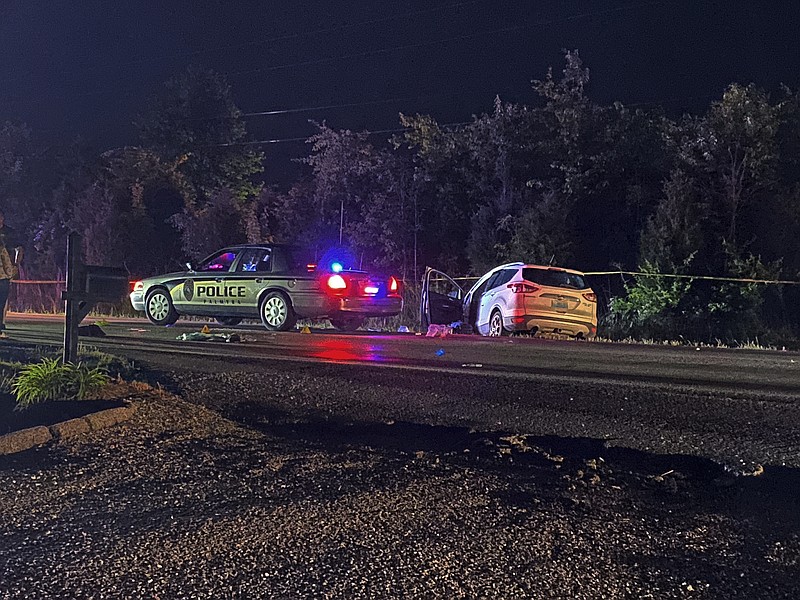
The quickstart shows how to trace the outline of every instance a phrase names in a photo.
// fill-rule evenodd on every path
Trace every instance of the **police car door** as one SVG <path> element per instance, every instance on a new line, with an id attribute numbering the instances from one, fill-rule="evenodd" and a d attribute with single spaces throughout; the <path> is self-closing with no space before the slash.
<path id="1" fill-rule="evenodd" d="M 254 317 L 258 315 L 258 302 L 259 292 L 268 285 L 268 279 L 272 269 L 272 252 L 270 248 L 258 247 L 254 248 L 246 248 L 241 252 L 234 269 L 234 273 L 230 278 L 230 285 L 235 287 L 239 295 L 236 300 L 237 314 Z"/>
<path id="2" fill-rule="evenodd" d="M 183 292 L 188 304 L 185 312 L 192 314 L 219 316 L 224 316 L 232 314 L 229 309 L 232 296 L 227 286 L 227 282 L 239 250 L 230 248 L 218 252 L 202 262 L 196 269 L 192 277 L 184 283 L 184 288 Z"/>

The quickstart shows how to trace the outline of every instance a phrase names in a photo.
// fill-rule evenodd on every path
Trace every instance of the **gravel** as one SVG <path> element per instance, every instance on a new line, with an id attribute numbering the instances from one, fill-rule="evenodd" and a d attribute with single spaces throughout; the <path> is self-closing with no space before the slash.
<path id="1" fill-rule="evenodd" d="M 551 435 L 507 421 L 485 428 L 486 410 L 454 404 L 458 399 L 433 376 L 413 394 L 386 378 L 379 386 L 362 385 L 360 371 L 262 369 L 261 374 L 181 371 L 159 379 L 177 395 L 136 385 L 118 385 L 115 397 L 135 400 L 139 407 L 131 422 L 0 460 L 0 598 L 747 598 L 800 598 L 800 516 L 795 469 L 770 467 L 760 476 L 736 476 L 708 458 L 671 455 L 610 446 L 600 440 Z"/>

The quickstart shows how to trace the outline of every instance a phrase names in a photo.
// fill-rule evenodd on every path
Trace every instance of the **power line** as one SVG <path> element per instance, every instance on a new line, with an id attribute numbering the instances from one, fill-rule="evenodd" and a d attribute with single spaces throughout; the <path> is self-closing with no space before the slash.
<path id="1" fill-rule="evenodd" d="M 462 41 L 490 35 L 496 35 L 551 25 L 567 23 L 584 19 L 614 14 L 647 7 L 669 4 L 672 0 L 655 0 L 651 2 L 626 5 L 610 9 L 580 13 L 566 17 L 539 21 L 532 23 L 479 32 L 424 42 L 396 46 L 324 58 L 277 65 L 227 73 L 230 76 L 235 76 L 255 73 L 270 72 L 300 67 L 321 65 L 343 60 L 381 55 L 397 51 L 430 47 L 457 41 Z M 138 91 L 141 86 L 121 90 L 115 89 L 97 90 L 71 96 L 75 98 L 80 98 L 129 91 Z"/>
<path id="2" fill-rule="evenodd" d="M 206 147 L 231 147 L 276 144 L 283 143 L 306 142 L 311 136 L 304 137 L 284 138 L 259 140 L 243 142 L 237 142 L 221 144 L 214 144 Z M 378 134 L 406 132 L 411 128 L 404 127 L 402 128 L 395 128 L 370 131 L 356 132 L 370 136 Z M 440 127 L 456 127 L 469 124 L 472 121 L 460 122 L 442 124 Z"/>
<path id="3" fill-rule="evenodd" d="M 477 4 L 483 0 L 469 0 L 416 11 L 396 14 L 384 17 L 348 24 L 339 25 L 277 36 L 263 39 L 205 49 L 177 55 L 172 57 L 183 58 L 232 49 L 244 48 L 312 36 L 352 29 L 391 21 L 402 18 L 407 18 Z M 108 66 L 122 67 L 139 64 L 144 64 L 161 60 L 164 56 L 156 58 L 142 59 L 118 65 L 103 65 Z"/>
<path id="4" fill-rule="evenodd" d="M 214 47 L 181 54 L 162 55 L 155 57 L 140 59 L 123 63 L 107 63 L 94 67 L 98 69 L 113 67 L 117 69 L 142 64 L 160 62 L 167 58 L 171 59 L 180 58 L 189 58 L 211 53 L 215 53 L 228 50 L 246 48 L 306 37 L 311 37 L 384 23 L 403 18 L 409 18 L 458 8 L 479 3 L 484 0 L 468 0 L 440 6 L 409 12 L 347 24 L 332 26 L 245 42 Z M 18 77 L 10 80 L 11 83 L 19 80 L 23 77 Z"/>
<path id="5" fill-rule="evenodd" d="M 667 4 L 669 0 L 656 0 L 648 3 L 631 4 L 620 7 L 598 11 L 582 13 L 562 18 L 543 21 L 468 34 L 424 42 L 396 46 L 385 48 L 318 59 L 232 72 L 227 75 L 234 76 L 274 71 L 297 67 L 320 65 L 347 59 L 367 57 L 390 53 L 395 51 L 424 48 L 456 41 L 462 41 L 479 37 L 509 33 L 543 26 L 559 24 L 631 10 L 646 7 Z"/>
<path id="6" fill-rule="evenodd" d="M 451 94 L 426 94 L 426 95 L 399 97 L 387 99 L 337 104 L 332 104 L 308 107 L 303 107 L 246 112 L 239 113 L 238 117 L 276 116 L 288 114 L 295 114 L 318 111 L 367 106 L 373 106 L 424 99 L 437 98 L 449 96 Z M 199 122 L 233 118 L 229 114 L 221 114 L 216 116 L 189 118 L 182 120 L 185 122 Z"/>
<path id="7" fill-rule="evenodd" d="M 239 116 L 245 117 L 260 116 L 268 116 L 288 114 L 310 112 L 343 108 L 348 108 L 389 104 L 426 98 L 437 97 L 433 95 L 425 95 L 423 96 L 418 96 L 402 97 L 380 100 L 340 104 L 334 104 L 311 107 L 269 110 L 243 113 Z M 221 118 L 219 117 L 211 117 L 208 119 Z"/>

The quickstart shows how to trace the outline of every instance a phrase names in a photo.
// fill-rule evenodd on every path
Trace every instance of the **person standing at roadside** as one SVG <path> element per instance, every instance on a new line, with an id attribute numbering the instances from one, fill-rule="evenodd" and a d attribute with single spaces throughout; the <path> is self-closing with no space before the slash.
<path id="1" fill-rule="evenodd" d="M 13 263 L 18 267 L 22 264 L 24 250 L 21 242 L 15 230 L 5 224 L 5 216 L 2 210 L 0 210 L 0 244 L 4 245 Z"/>
<path id="2" fill-rule="evenodd" d="M 7 307 L 7 302 L 10 289 L 10 281 L 18 276 L 19 272 L 19 265 L 21 265 L 23 258 L 24 250 L 19 238 L 15 230 L 5 224 L 5 214 L 0 209 L 0 245 L 3 249 L 0 252 L 1 256 L 4 252 L 6 257 L 0 256 L 0 333 L 5 332 L 5 319 Z M 7 258 L 11 265 L 6 265 L 5 258 Z"/>
<path id="3" fill-rule="evenodd" d="M 18 269 L 11 259 L 10 255 L 5 245 L 0 238 L 0 338 L 6 338 L 4 321 L 5 313 L 5 309 L 9 294 L 11 280 L 15 278 L 18 274 Z"/>

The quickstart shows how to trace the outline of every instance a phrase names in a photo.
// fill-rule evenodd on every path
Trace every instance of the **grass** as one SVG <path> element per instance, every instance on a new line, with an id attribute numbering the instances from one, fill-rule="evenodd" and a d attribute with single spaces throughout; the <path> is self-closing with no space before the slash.
<path id="1" fill-rule="evenodd" d="M 599 336 L 590 340 L 590 342 L 620 344 L 643 345 L 653 346 L 688 347 L 724 349 L 758 350 L 761 351 L 785 351 L 788 349 L 784 346 L 768 345 L 760 343 L 758 339 L 739 342 L 724 342 L 718 339 L 713 343 L 703 342 L 696 342 L 684 339 L 672 340 L 658 340 L 649 338 L 639 339 L 629 337 L 621 339 L 616 339 L 601 337 Z"/>
<path id="2" fill-rule="evenodd" d="M 95 348 L 83 346 L 79 347 L 79 363 L 64 365 L 60 359 L 60 353 L 52 347 L 38 346 L 34 348 L 26 347 L 0 347 L 4 354 L 0 359 L 0 392 L 12 394 L 17 398 L 18 407 L 23 408 L 42 401 L 55 400 L 83 399 L 91 396 L 113 377 L 130 380 L 136 375 L 137 371 L 133 363 L 126 359 L 100 351 Z"/>
<path id="3" fill-rule="evenodd" d="M 44 357 L 40 362 L 24 365 L 17 373 L 11 383 L 11 391 L 16 398 L 18 410 L 43 402 L 55 400 L 84 400 L 107 384 L 111 380 L 103 367 L 94 367 L 81 363 L 63 363 L 56 359 Z"/>

